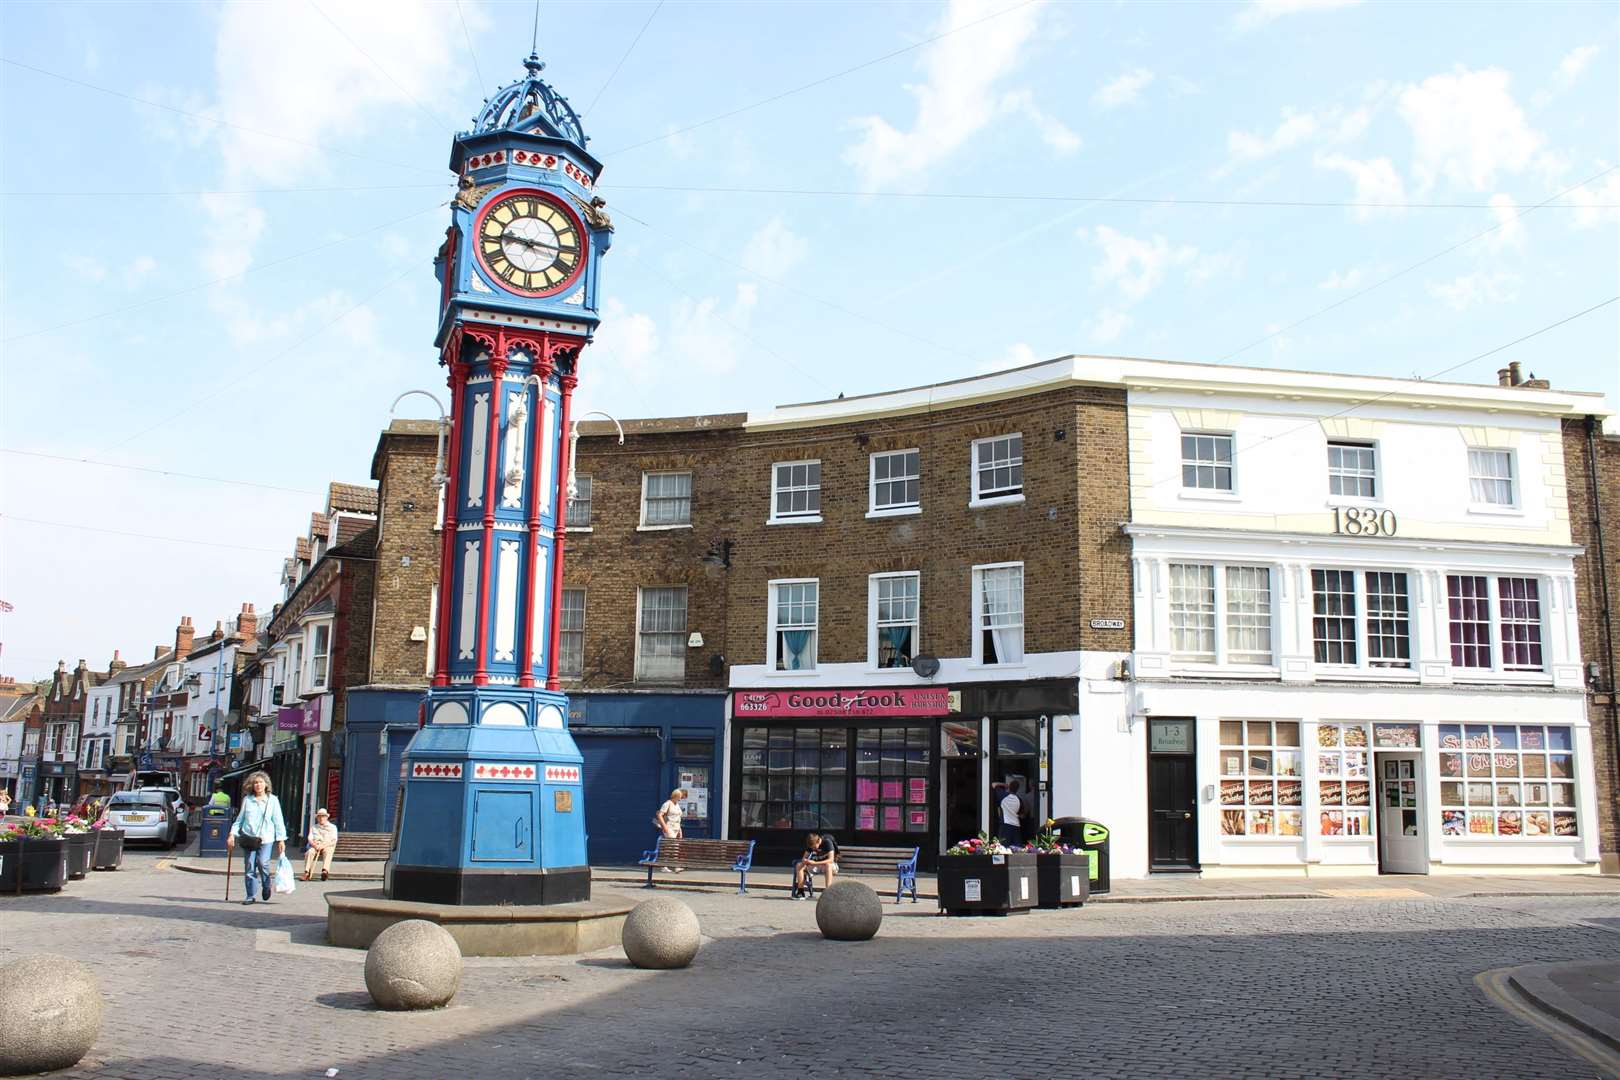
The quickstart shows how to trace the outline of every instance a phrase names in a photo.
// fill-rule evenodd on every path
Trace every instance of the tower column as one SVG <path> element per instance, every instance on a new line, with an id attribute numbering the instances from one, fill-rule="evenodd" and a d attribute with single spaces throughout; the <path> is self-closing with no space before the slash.
<path id="1" fill-rule="evenodd" d="M 568 479 L 572 466 L 569 432 L 572 393 L 577 383 L 577 375 L 563 375 L 560 380 L 561 390 L 560 411 L 559 466 L 556 479 L 556 509 L 554 519 L 556 523 L 553 553 L 551 610 L 552 618 L 549 624 L 548 660 L 546 686 L 550 690 L 559 690 L 558 657 L 560 641 L 566 531 L 566 515 L 568 491 Z"/>
<path id="2" fill-rule="evenodd" d="M 501 331 L 496 338 L 496 354 L 491 363 L 491 389 L 487 429 L 485 494 L 479 567 L 478 613 L 476 631 L 474 685 L 488 685 L 488 645 L 493 623 L 489 595 L 494 569 L 494 528 L 496 508 L 500 497 L 498 482 L 498 453 L 504 417 L 501 405 L 504 373 L 507 366 L 505 333 Z"/>
<path id="3" fill-rule="evenodd" d="M 524 580 L 527 584 L 520 607 L 522 638 L 518 686 L 533 687 L 536 681 L 533 674 L 539 591 L 535 584 L 538 566 L 542 509 L 544 505 L 540 484 L 544 478 L 540 466 L 544 458 L 546 441 L 554 437 L 546 419 L 546 392 L 553 370 L 550 339 L 548 335 L 541 338 L 535 351 L 535 373 L 538 377 L 531 424 L 530 473 L 530 504 L 527 524 L 528 546 L 525 556 L 525 571 Z"/>
<path id="4" fill-rule="evenodd" d="M 439 687 L 449 686 L 450 643 L 453 626 L 453 610 L 457 594 L 455 588 L 454 557 L 457 534 L 459 486 L 458 482 L 461 458 L 459 433 L 461 429 L 460 414 L 464 402 L 467 365 L 459 359 L 462 338 L 458 335 L 451 340 L 449 361 L 450 371 L 447 379 L 451 392 L 451 434 L 447 439 L 445 498 L 441 520 L 441 562 L 438 587 L 439 601 L 435 667 L 432 685 Z"/>

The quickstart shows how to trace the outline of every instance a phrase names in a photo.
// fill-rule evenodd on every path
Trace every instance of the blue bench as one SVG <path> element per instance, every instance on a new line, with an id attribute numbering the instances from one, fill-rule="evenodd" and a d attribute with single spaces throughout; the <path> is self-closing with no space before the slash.
<path id="1" fill-rule="evenodd" d="M 655 888 L 654 871 L 665 867 L 678 870 L 693 869 L 710 869 L 739 872 L 740 877 L 738 894 L 746 894 L 746 873 L 751 869 L 755 841 L 674 838 L 660 837 L 654 850 L 644 852 L 638 865 L 646 867 L 648 876 L 645 888 Z"/>
<path id="2" fill-rule="evenodd" d="M 838 847 L 835 859 L 839 876 L 851 873 L 881 873 L 896 872 L 897 878 L 896 903 L 900 903 L 902 894 L 909 891 L 913 902 L 917 902 L 916 876 L 919 848 L 861 846 L 846 845 Z"/>

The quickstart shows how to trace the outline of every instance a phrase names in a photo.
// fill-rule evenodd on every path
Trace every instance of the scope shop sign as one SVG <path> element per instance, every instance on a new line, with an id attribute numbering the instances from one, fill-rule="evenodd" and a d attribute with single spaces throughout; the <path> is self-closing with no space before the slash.
<path id="1" fill-rule="evenodd" d="M 941 716 L 949 715 L 951 694 L 948 687 L 762 691 L 740 691 L 733 694 L 733 715 L 739 717 L 902 717 Z"/>

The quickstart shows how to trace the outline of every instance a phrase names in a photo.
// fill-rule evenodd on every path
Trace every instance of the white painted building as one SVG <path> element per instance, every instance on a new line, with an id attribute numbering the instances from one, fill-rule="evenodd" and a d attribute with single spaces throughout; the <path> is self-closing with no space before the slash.
<path id="1" fill-rule="evenodd" d="M 1522 387 L 1481 386 L 1142 361 L 1079 360 L 1075 377 L 1119 379 L 1128 393 L 1135 644 L 1127 680 L 1089 671 L 1081 691 L 1080 810 L 1112 826 L 1114 873 L 1136 877 L 1153 870 L 1200 870 L 1204 875 L 1432 873 L 1518 870 L 1596 872 L 1598 857 L 1592 747 L 1585 706 L 1560 418 L 1606 412 L 1600 396 Z"/>

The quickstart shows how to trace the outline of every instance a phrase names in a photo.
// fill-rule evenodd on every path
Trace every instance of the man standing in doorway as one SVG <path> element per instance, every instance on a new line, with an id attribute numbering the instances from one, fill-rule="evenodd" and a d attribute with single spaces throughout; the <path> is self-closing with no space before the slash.
<path id="1" fill-rule="evenodd" d="M 993 796 L 999 812 L 998 839 L 1004 844 L 1011 846 L 1021 845 L 1022 841 L 1019 817 L 1020 805 L 1018 795 L 1000 782 L 993 786 Z"/>
<path id="2" fill-rule="evenodd" d="M 1019 804 L 1019 819 L 1020 841 L 1027 842 L 1033 834 L 1034 812 L 1034 798 L 1026 778 L 1021 776 L 1015 776 L 1010 779 L 1009 791 L 1017 797 Z"/>

